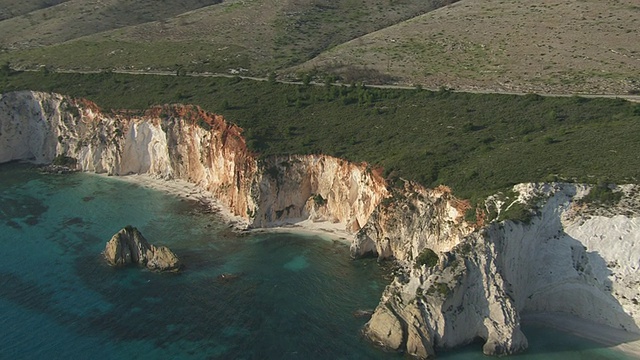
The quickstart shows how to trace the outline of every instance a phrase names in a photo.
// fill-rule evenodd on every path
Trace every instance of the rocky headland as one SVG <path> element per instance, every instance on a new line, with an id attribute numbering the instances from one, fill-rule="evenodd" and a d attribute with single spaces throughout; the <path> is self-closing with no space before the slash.
<path id="1" fill-rule="evenodd" d="M 633 185 L 613 186 L 607 190 L 617 195 L 616 200 L 605 206 L 588 200 L 593 186 L 563 183 L 519 184 L 509 193 L 488 197 L 474 219 L 465 216 L 471 204 L 455 197 L 447 187 L 429 189 L 408 181 L 389 187 L 377 169 L 325 155 L 278 156 L 260 159 L 247 148 L 240 128 L 196 107 L 178 105 L 153 107 L 142 114 L 122 112 L 102 113 L 95 104 L 59 95 L 24 91 L 0 95 L 0 161 L 29 160 L 46 165 L 61 155 L 75 160 L 75 169 L 113 175 L 144 174 L 160 179 L 187 181 L 210 193 L 248 228 L 264 228 L 296 224 L 325 223 L 352 234 L 351 253 L 353 257 L 371 255 L 396 261 L 400 267 L 363 332 L 374 343 L 421 358 L 433 357 L 438 349 L 460 346 L 482 338 L 485 354 L 508 355 L 527 349 L 527 340 L 520 328 L 522 314 L 558 313 L 625 331 L 640 340 L 640 187 Z M 527 217 L 509 217 L 516 210 Z"/>
<path id="2" fill-rule="evenodd" d="M 150 270 L 159 272 L 170 271 L 175 272 L 180 270 L 181 264 L 177 256 L 171 250 L 164 246 L 157 247 L 149 243 L 136 227 L 127 226 L 115 234 L 106 244 L 105 249 L 103 253 L 106 260 L 110 265 L 117 267 L 125 266 L 131 264 L 144 266 Z"/>

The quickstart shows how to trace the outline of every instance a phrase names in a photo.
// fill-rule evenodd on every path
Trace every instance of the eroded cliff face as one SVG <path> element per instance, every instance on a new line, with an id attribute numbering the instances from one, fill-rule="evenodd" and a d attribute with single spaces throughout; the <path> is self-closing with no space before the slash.
<path id="1" fill-rule="evenodd" d="M 403 268 L 384 292 L 381 301 L 364 331 L 366 336 L 378 344 L 423 358 L 432 356 L 436 348 L 448 348 L 468 343 L 479 338 L 485 341 L 483 352 L 493 355 L 509 355 L 527 348 L 527 340 L 520 330 L 520 314 L 559 312 L 640 334 L 640 296 L 638 272 L 640 265 L 640 216 L 640 188 L 630 185 L 616 189 L 624 195 L 617 206 L 608 206 L 604 214 L 600 206 L 579 202 L 592 189 L 588 186 L 572 184 L 521 184 L 513 188 L 519 197 L 511 202 L 488 199 L 487 206 L 504 213 L 510 206 L 526 204 L 532 209 L 530 222 L 507 220 L 471 225 L 451 216 L 459 207 L 431 201 L 418 201 L 419 196 L 408 195 L 399 203 L 420 214 L 422 205 L 439 216 L 445 226 L 425 225 L 425 219 L 408 215 L 376 218 L 394 212 L 394 208 L 378 209 L 356 238 L 353 247 L 372 249 L 382 256 L 392 256 L 402 260 Z M 431 267 L 420 262 L 419 254 L 423 248 L 434 249 L 438 255 L 437 265 Z"/>
<path id="2" fill-rule="evenodd" d="M 380 303 L 364 330 L 364 334 L 374 342 L 394 350 L 399 350 L 420 358 L 433 357 L 436 348 L 448 348 L 466 344 L 478 338 L 485 339 L 484 353 L 503 355 L 515 353 L 526 349 L 528 342 L 520 330 L 520 319 L 515 305 L 507 292 L 509 285 L 503 276 L 498 263 L 500 254 L 494 243 L 485 240 L 485 231 L 481 225 L 464 221 L 464 213 L 470 207 L 468 203 L 456 199 L 448 188 L 426 189 L 417 184 L 406 182 L 403 188 L 396 190 L 395 201 L 379 207 L 372 215 L 368 223 L 357 235 L 351 247 L 352 255 L 356 257 L 374 252 L 379 258 L 395 258 L 402 266 L 400 272 L 385 290 Z M 432 267 L 422 263 L 419 259 L 425 248 L 439 254 L 438 264 Z"/>
<path id="3" fill-rule="evenodd" d="M 357 235 L 351 246 L 352 257 L 359 257 L 370 253 L 375 254 L 381 259 L 392 258 L 402 262 L 410 262 L 426 247 L 438 252 L 442 252 L 450 250 L 475 229 L 475 224 L 468 224 L 463 219 L 463 215 L 469 207 L 468 203 L 456 199 L 448 188 L 443 186 L 433 189 L 427 189 L 418 184 L 406 181 L 402 189 L 394 189 L 393 201 L 387 201 L 386 205 L 378 207 L 362 230 Z"/>
<path id="4" fill-rule="evenodd" d="M 327 221 L 333 223 L 344 224 L 345 230 L 354 233 L 362 228 L 376 207 L 388 194 L 384 180 L 378 171 L 370 168 L 365 164 L 355 164 L 333 157 L 318 155 L 275 157 L 266 160 L 262 163 L 264 171 L 258 182 L 259 194 L 253 226 L 262 227 L 285 224 L 308 219 L 312 221 Z"/>
<path id="5" fill-rule="evenodd" d="M 222 118 L 192 106 L 160 106 L 139 114 L 125 112 L 103 113 L 94 104 L 53 94 L 21 92 L 0 95 L 0 162 L 23 159 L 48 164 L 61 154 L 76 159 L 78 169 L 116 175 L 142 173 L 166 179 L 185 179 L 209 191 L 234 214 L 245 219 L 248 227 L 278 226 L 307 220 L 330 222 L 356 234 L 351 245 L 352 256 L 376 255 L 381 259 L 394 259 L 401 266 L 363 332 L 377 344 L 421 358 L 433 357 L 437 349 L 462 345 L 481 338 L 486 354 L 511 354 L 525 349 L 528 342 L 520 330 L 520 314 L 528 312 L 562 312 L 640 334 L 640 316 L 640 189 L 632 184 L 618 188 L 624 198 L 615 206 L 606 209 L 578 202 L 591 188 L 573 184 L 522 184 L 515 187 L 516 201 L 507 201 L 498 196 L 486 200 L 487 213 L 504 214 L 512 207 L 526 202 L 534 210 L 530 222 L 486 220 L 468 223 L 463 215 L 470 205 L 455 198 L 447 187 L 428 189 L 410 182 L 389 191 L 378 170 L 325 155 L 284 156 L 259 159 L 247 149 L 240 128 L 226 123 Z M 425 259 L 430 249 L 436 257 L 435 264 Z"/>
<path id="6" fill-rule="evenodd" d="M 58 95 L 34 92 L 17 92 L 2 95 L 0 99 L 0 163 L 13 160 L 32 160 L 38 163 L 51 163 L 56 156 L 62 155 L 74 158 L 80 170 L 116 175 L 147 174 L 166 179 L 182 179 L 196 184 L 212 193 L 219 201 L 236 215 L 245 219 L 250 227 L 275 226 L 308 219 L 315 221 L 328 221 L 339 224 L 348 232 L 355 232 L 363 226 L 376 206 L 387 194 L 383 179 L 365 164 L 355 164 L 328 156 L 318 155 L 279 157 L 260 160 L 248 150 L 240 128 L 227 123 L 222 117 L 208 113 L 197 107 L 177 105 L 153 107 L 142 114 L 124 112 L 102 113 L 95 104 Z"/>

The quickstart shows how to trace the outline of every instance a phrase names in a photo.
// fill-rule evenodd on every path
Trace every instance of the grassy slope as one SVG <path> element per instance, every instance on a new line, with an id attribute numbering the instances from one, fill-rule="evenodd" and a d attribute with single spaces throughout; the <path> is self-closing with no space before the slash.
<path id="1" fill-rule="evenodd" d="M 0 21 L 3 20 L 24 15 L 37 10 L 57 5 L 57 4 L 70 0 L 25 0 L 21 1 L 9 0 L 0 0 Z"/>
<path id="2" fill-rule="evenodd" d="M 36 0 L 19 1 L 21 7 L 10 12 L 15 15 L 0 22 L 0 33 L 5 34 L 0 40 L 0 46 L 7 48 L 22 48 L 56 44 L 88 35 L 119 28 L 169 18 L 188 11 L 221 2 L 221 0 L 183 0 L 179 1 L 133 0 L 104 0 L 100 1 L 70 0 L 64 2 L 57 0 L 44 1 Z M 52 6 L 43 6 L 48 3 L 56 4 Z"/>
<path id="3" fill-rule="evenodd" d="M 149 7 L 149 0 L 106 0 L 100 3 L 70 0 L 63 4 L 29 12 L 24 15 L 0 21 L 0 48 L 13 49 L 0 52 L 0 64 L 8 60 L 16 67 L 48 66 L 73 69 L 146 68 L 195 71 L 227 72 L 231 69 L 248 69 L 249 74 L 264 75 L 275 70 L 284 75 L 304 72 L 337 73 L 349 81 L 419 83 L 429 88 L 450 87 L 457 89 L 555 93 L 617 93 L 640 92 L 640 76 L 637 71 L 640 54 L 640 7 L 635 0 L 532 0 L 527 2 L 495 0 L 464 0 L 430 12 L 434 8 L 447 4 L 453 0 L 335 0 L 234 0 L 203 7 L 218 0 L 190 0 L 186 2 L 156 1 Z M 29 0 L 23 5 L 11 5 L 12 11 L 21 14 L 59 0 Z M 53 44 L 41 48 L 37 44 Z"/>
<path id="4" fill-rule="evenodd" d="M 123 75 L 106 73 L 93 75 L 23 73 L 0 78 L 0 92 L 19 89 L 39 89 L 86 97 L 106 108 L 143 109 L 153 104 L 178 102 L 198 104 L 211 111 L 221 113 L 244 128 L 250 147 L 263 154 L 324 153 L 383 166 L 390 175 L 417 180 L 428 186 L 448 184 L 461 196 L 472 197 L 489 193 L 519 182 L 555 179 L 556 176 L 584 181 L 637 182 L 640 177 L 640 143 L 637 136 L 640 131 L 640 105 L 618 100 L 571 98 L 546 98 L 537 96 L 483 95 L 458 93 L 337 87 L 304 87 L 234 79 Z"/>
<path id="5" fill-rule="evenodd" d="M 443 86 L 466 90 L 483 89 L 506 91 L 554 93 L 626 93 L 635 89 L 640 91 L 640 3 L 636 0 L 541 0 L 519 1 L 489 0 L 463 0 L 454 4 L 344 44 L 320 55 L 297 70 L 305 72 L 315 68 L 341 72 L 335 64 L 356 65 L 386 73 L 407 84 L 419 83 L 432 88 Z"/>
<path id="6" fill-rule="evenodd" d="M 146 68 L 173 69 L 180 65 L 188 70 L 225 72 L 232 68 L 245 68 L 258 75 L 304 62 L 333 46 L 431 10 L 452 0 L 337 0 L 333 1 L 313 0 L 258 0 L 228 1 L 157 21 L 149 16 L 159 17 L 161 12 L 153 7 L 118 9 L 108 7 L 99 12 L 86 13 L 88 7 L 94 6 L 78 0 L 72 0 L 64 6 L 66 16 L 49 9 L 30 14 L 30 20 L 22 17 L 0 22 L 0 31 L 9 34 L 2 45 L 30 42 L 50 44 L 54 46 L 29 50 L 17 50 L 0 54 L 0 61 L 10 61 L 17 67 L 27 67 L 43 64 L 55 67 L 83 69 L 123 68 Z M 115 30 L 107 31 L 102 25 L 108 24 Z M 72 29 L 64 27 L 71 22 Z"/>

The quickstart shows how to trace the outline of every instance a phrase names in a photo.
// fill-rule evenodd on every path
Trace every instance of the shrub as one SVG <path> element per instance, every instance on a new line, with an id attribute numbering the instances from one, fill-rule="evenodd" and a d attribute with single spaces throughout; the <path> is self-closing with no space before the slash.
<path id="1" fill-rule="evenodd" d="M 580 203 L 594 203 L 602 205 L 612 205 L 616 203 L 620 200 L 622 196 L 622 192 L 615 192 L 610 188 L 608 184 L 601 183 L 591 189 L 589 193 L 580 200 Z"/>
<path id="2" fill-rule="evenodd" d="M 203 119 L 198 119 L 197 121 L 197 125 L 201 128 L 205 130 L 210 131 L 212 126 Z"/>
<path id="3" fill-rule="evenodd" d="M 425 265 L 429 268 L 434 267 L 438 262 L 438 255 L 432 250 L 428 248 L 424 248 L 418 256 L 415 261 L 415 267 L 417 268 L 423 265 Z"/>
<path id="4" fill-rule="evenodd" d="M 500 213 L 499 221 L 510 220 L 516 222 L 520 222 L 524 224 L 528 224 L 530 223 L 534 213 L 532 208 L 526 204 L 523 204 L 518 202 L 511 205 L 508 209 Z"/>
<path id="5" fill-rule="evenodd" d="M 325 205 L 327 201 L 319 194 L 316 194 L 312 195 L 314 202 L 317 206 L 323 206 Z"/>
<path id="6" fill-rule="evenodd" d="M 475 223 L 477 220 L 477 216 L 476 209 L 475 207 L 471 207 L 465 211 L 464 217 L 465 221 L 471 223 Z"/>
<path id="7" fill-rule="evenodd" d="M 62 166 L 75 166 L 77 162 L 76 158 L 65 156 L 67 155 L 60 154 L 55 157 L 52 163 L 53 165 Z"/>
<path id="8" fill-rule="evenodd" d="M 451 290 L 447 284 L 443 283 L 435 283 L 428 288 L 426 293 L 429 295 L 438 294 L 444 297 L 446 297 L 450 294 Z"/>
<path id="9" fill-rule="evenodd" d="M 13 71 L 9 62 L 7 62 L 0 66 L 0 76 L 7 76 L 7 77 L 11 75 Z"/>

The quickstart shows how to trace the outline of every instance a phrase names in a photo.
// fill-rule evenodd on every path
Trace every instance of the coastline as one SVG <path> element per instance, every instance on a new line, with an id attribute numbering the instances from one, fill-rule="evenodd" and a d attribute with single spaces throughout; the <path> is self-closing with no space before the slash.
<path id="1" fill-rule="evenodd" d="M 109 177 L 159 191 L 179 198 L 198 202 L 203 207 L 209 211 L 217 214 L 223 218 L 224 222 L 237 229 L 242 230 L 246 228 L 248 224 L 247 220 L 230 212 L 223 204 L 219 203 L 212 194 L 192 183 L 178 179 L 168 179 L 157 178 L 147 174 L 134 174 L 118 176 L 113 176 L 102 173 L 93 173 L 99 176 Z"/>
<path id="2" fill-rule="evenodd" d="M 578 336 L 603 345 L 608 348 L 621 352 L 631 357 L 640 359 L 640 334 L 631 333 L 624 330 L 613 328 L 569 315 L 561 313 L 528 313 L 521 316 L 522 322 L 526 324 L 531 324 L 540 325 L 552 328 Z"/>
<path id="3" fill-rule="evenodd" d="M 260 233 L 285 232 L 319 236 L 328 240 L 339 241 L 349 245 L 354 235 L 346 232 L 344 224 L 325 221 L 318 222 L 306 219 L 292 220 L 276 224 L 272 227 L 256 228 L 250 228 L 247 220 L 232 213 L 209 192 L 192 183 L 178 179 L 167 179 L 157 178 L 147 174 L 134 174 L 119 176 L 111 176 L 104 174 L 96 174 L 100 176 L 110 177 L 156 190 L 180 198 L 199 202 L 202 206 L 221 216 L 225 223 L 239 232 Z"/>
<path id="4" fill-rule="evenodd" d="M 344 224 L 338 223 L 333 223 L 326 221 L 316 222 L 309 219 L 292 222 L 284 223 L 274 227 L 260 228 L 251 228 L 246 230 L 247 232 L 256 233 L 264 233 L 285 232 L 311 236 L 309 235 L 318 236 L 327 240 L 338 241 L 348 245 L 350 245 L 355 234 L 351 234 L 344 230 Z"/>
<path id="5" fill-rule="evenodd" d="M 151 176 L 147 174 L 134 174 L 122 176 L 113 176 L 119 180 L 129 182 L 187 200 L 197 201 L 206 208 L 222 217 L 223 221 L 238 232 L 253 233 L 273 233 L 282 232 L 318 236 L 326 240 L 339 241 L 348 245 L 352 242 L 354 235 L 347 232 L 344 228 L 344 224 L 325 221 L 318 222 L 307 219 L 293 219 L 275 224 L 273 227 L 251 228 L 247 220 L 233 214 L 210 193 L 194 184 L 181 179 L 171 179 L 167 180 Z M 605 347 L 622 353 L 634 359 L 640 359 L 640 334 L 631 333 L 623 330 L 610 327 L 562 313 L 526 313 L 521 315 L 522 323 L 543 326 L 556 329 L 601 344 Z M 105 174 L 96 174 L 102 176 L 109 176 Z"/>

